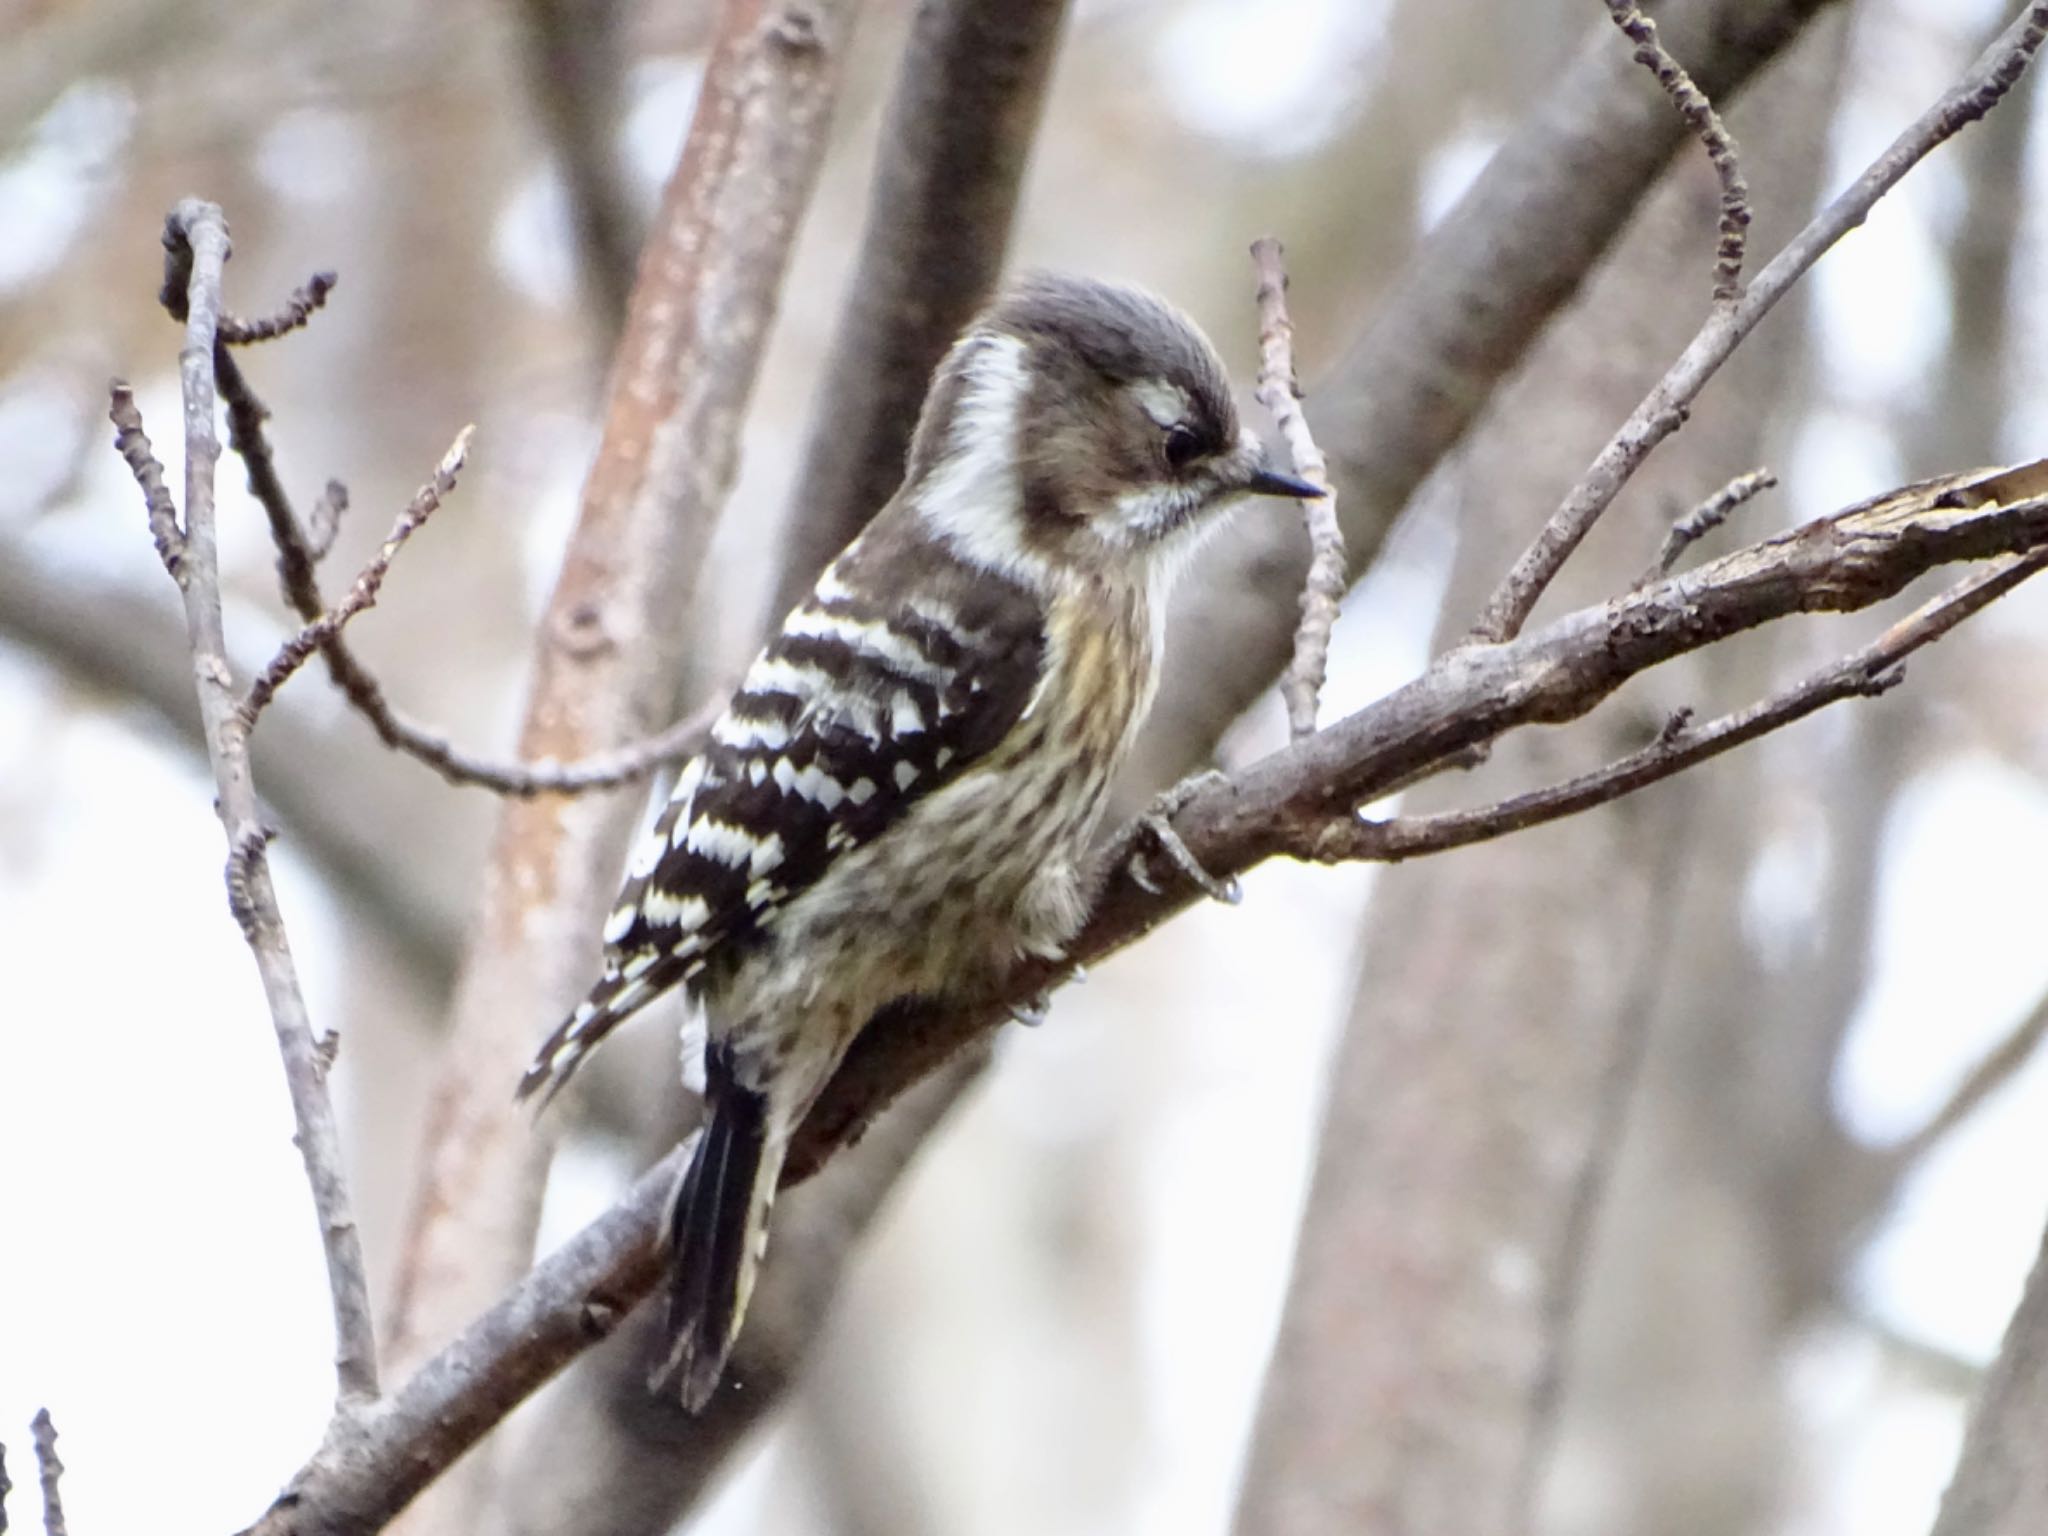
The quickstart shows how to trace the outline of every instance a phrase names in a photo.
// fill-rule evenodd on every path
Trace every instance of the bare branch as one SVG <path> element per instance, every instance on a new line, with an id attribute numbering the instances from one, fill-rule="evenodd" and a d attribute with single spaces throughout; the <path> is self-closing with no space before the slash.
<path id="1" fill-rule="evenodd" d="M 338 278 L 334 272 L 322 271 L 314 274 L 305 285 L 293 292 L 283 309 L 274 315 L 250 320 L 223 315 L 219 328 L 219 341 L 227 345 L 247 345 L 276 339 L 308 324 L 313 314 L 323 307 Z"/>
<path id="2" fill-rule="evenodd" d="M 1441 656 L 1416 680 L 1355 714 L 1240 770 L 1200 784 L 1171 823 L 1201 867 L 1220 879 L 1240 874 L 1274 854 L 1311 855 L 1330 827 L 1395 784 L 1524 724 L 1561 724 L 1585 715 L 1629 678 L 1667 661 L 1794 612 L 1852 612 L 1882 601 L 1942 564 L 2023 555 L 2030 570 L 2048 543 L 2048 460 L 2007 471 L 1950 478 L 1930 505 L 1925 486 L 1904 488 L 1731 553 L 1686 573 L 1564 616 L 1530 635 L 1499 645 L 1466 644 Z M 1004 1008 L 1056 987 L 1077 966 L 1096 964 L 1186 906 L 1198 893 L 1178 884 L 1150 894 L 1120 869 L 1110 869 L 1088 920 L 1060 965 L 1033 962 L 1005 979 L 1002 1006 L 951 1013 L 913 1007 L 862 1033 L 792 1144 L 784 1179 L 799 1180 L 853 1136 L 900 1082 L 912 1081 L 1004 1017 Z M 2021 574 L 2000 569 L 1992 578 L 2017 582 Z"/>
<path id="3" fill-rule="evenodd" d="M 47 1407 L 38 1410 L 32 1421 L 32 1434 L 40 1478 L 45 1536 L 66 1536 L 67 1526 L 61 1497 L 60 1482 L 64 1468 L 56 1449 L 58 1435 Z"/>
<path id="4" fill-rule="evenodd" d="M 306 525 L 306 540 L 308 557 L 317 564 L 327 556 L 339 531 L 340 523 L 348 508 L 349 496 L 345 484 L 337 479 L 330 478 L 312 507 Z"/>
<path id="5" fill-rule="evenodd" d="M 1319 436 L 1343 495 L 1342 520 L 1354 581 L 1376 555 L 1397 514 L 1472 424 L 1628 222 L 1686 137 L 1685 125 L 1610 38 L 1604 18 L 1577 58 L 1510 131 L 1455 209 L 1427 235 L 1336 366 L 1315 387 Z M 1200 605 L 1184 604 L 1169 640 L 1174 662 L 1137 752 L 1146 785 L 1170 783 L 1213 758 L 1217 740 L 1272 684 L 1289 661 L 1294 617 L 1271 600 L 1277 570 L 1293 574 L 1303 563 L 1297 534 L 1281 518 L 1237 522 L 1198 575 Z M 1660 33 L 1711 98 L 1726 104 L 1839 0 L 1670 0 L 1657 8 Z"/>
<path id="6" fill-rule="evenodd" d="M 716 712 L 704 707 L 658 734 L 617 749 L 572 762 L 505 763 L 457 748 L 443 735 L 402 715 L 388 700 L 380 684 L 336 629 L 322 632 L 316 644 L 338 689 L 386 745 L 432 768 L 448 781 L 522 799 L 549 794 L 575 795 L 631 782 L 694 751 Z M 316 516 L 312 531 L 303 529 L 277 471 L 263 424 L 269 414 L 231 354 L 222 348 L 216 365 L 221 394 L 227 404 L 231 446 L 244 459 L 250 491 L 264 509 L 279 557 L 278 571 L 285 600 L 307 626 L 319 626 L 328 609 L 315 570 L 333 536 L 333 523 Z M 330 480 L 322 504 L 333 506 L 335 521 L 348 500 L 345 488 Z"/>
<path id="7" fill-rule="evenodd" d="M 2018 80 L 2048 34 L 2048 0 L 2034 0 L 1952 88 L 1891 143 L 1866 171 L 1792 239 L 1733 303 L 1718 305 L 1683 354 L 1621 427 L 1490 597 L 1473 631 L 1475 639 L 1498 642 L 1514 637 L 1572 552 L 1654 448 L 1680 427 L 1698 394 L 1749 332 L 1834 243 L 1864 220 L 1877 202 L 1932 150 L 1991 110 Z"/>
<path id="8" fill-rule="evenodd" d="M 514 6 L 529 89 L 537 105 L 568 201 L 582 282 L 608 347 L 624 320 L 644 225 L 616 142 L 626 50 L 623 24 L 630 11 L 618 0 L 518 0 Z"/>
<path id="9" fill-rule="evenodd" d="M 1478 809 L 1427 816 L 1330 823 L 1303 836 L 1294 853 L 1325 863 L 1353 860 L 1396 861 L 1488 840 L 1574 814 L 1621 797 L 1844 699 L 1878 696 L 1903 680 L 1902 661 L 2048 564 L 2039 554 L 2008 558 L 1989 571 L 1966 579 L 1890 628 L 1875 641 L 1761 702 L 1694 728 L 1686 711 L 1674 716 L 1650 746 L 1588 774 Z"/>
<path id="10" fill-rule="evenodd" d="M 128 465 L 144 495 L 148 525 L 158 554 L 168 574 L 182 587 L 185 582 L 183 567 L 185 541 L 176 508 L 164 478 L 164 471 L 145 432 L 131 389 L 124 381 L 114 380 L 110 385 L 110 418 L 116 428 L 115 446 Z"/>
<path id="11" fill-rule="evenodd" d="M 1738 148 L 1707 96 L 1659 41 L 1656 24 L 1642 13 L 1633 0 L 1606 0 L 1615 25 L 1635 44 L 1634 59 L 1651 71 L 1706 152 L 1721 186 L 1721 207 L 1713 292 L 1716 304 L 1732 303 L 1741 291 L 1741 273 L 1752 214 L 1747 183 L 1740 166 Z"/>
<path id="12" fill-rule="evenodd" d="M 1677 522 L 1666 536 L 1655 560 L 1640 579 L 1645 583 L 1668 575 L 1688 547 L 1722 525 L 1735 510 L 1778 483 L 1777 476 L 1760 467 L 1735 478 Z"/>
<path id="13" fill-rule="evenodd" d="M 475 427 L 465 426 L 437 466 L 432 479 L 422 486 L 399 516 L 378 552 L 360 573 L 347 594 L 334 609 L 302 627 L 282 648 L 249 688 L 242 707 L 244 730 L 251 729 L 277 690 L 302 666 L 315 649 L 335 638 L 356 615 L 374 605 L 394 558 L 413 533 L 419 529 L 454 489 Z"/>
<path id="14" fill-rule="evenodd" d="M 726 0 L 690 130 L 651 232 L 614 367 L 603 434 L 558 579 L 542 621 L 520 746 L 524 758 L 585 756 L 632 737 L 671 707 L 693 637 L 681 618 L 736 472 L 740 429 L 777 307 L 795 232 L 822 163 L 857 0 L 807 0 L 802 6 Z M 402 1237 L 390 1334 L 394 1360 L 418 1359 L 448 1340 L 528 1268 L 549 1146 L 509 1092 L 536 1041 L 588 987 L 602 915 L 614 898 L 623 849 L 638 807 L 620 798 L 505 803 L 478 899 L 480 919 L 457 986 L 452 1029 L 434 1083 L 421 1176 Z M 475 1503 L 450 1486 L 448 1518 Z"/>
<path id="15" fill-rule="evenodd" d="M 790 605 L 901 483 L 907 448 L 932 370 L 990 292 L 1000 269 L 1067 7 L 1066 0 L 919 0 L 889 107 L 856 265 L 819 390 L 783 547 L 777 612 Z"/>
<path id="16" fill-rule="evenodd" d="M 2048 1469 L 2041 1456 L 2041 1425 L 2048 1420 L 2048 1239 L 2044 1241 L 1970 1419 L 1955 1472 L 1943 1499 L 1931 1536 L 2034 1536 L 2048 1526 Z"/>
<path id="17" fill-rule="evenodd" d="M 1326 492 L 1322 498 L 1299 503 L 1313 553 L 1301 597 L 1301 615 L 1291 660 L 1279 683 L 1293 739 L 1314 733 L 1333 629 L 1348 582 L 1344 540 L 1326 460 L 1311 434 L 1303 411 L 1292 346 L 1293 328 L 1286 304 L 1287 278 L 1280 241 L 1267 236 L 1251 246 L 1256 271 L 1261 363 L 1256 390 L 1257 398 L 1273 417 L 1287 443 L 1295 471 Z"/>
<path id="18" fill-rule="evenodd" d="M 226 226 L 216 206 L 187 199 L 172 212 L 165 230 L 165 306 L 186 319 L 186 338 L 180 356 L 186 438 L 185 549 L 180 571 L 194 679 L 217 791 L 217 807 L 235 864 L 238 913 L 260 973 L 283 1059 L 302 1153 L 322 1233 L 335 1323 L 339 1396 L 344 1408 L 376 1397 L 377 1386 L 375 1343 L 361 1249 L 343 1178 L 337 1126 L 263 849 L 265 840 L 223 628 L 212 483 L 220 451 L 214 425 L 222 271 L 230 249 Z"/>

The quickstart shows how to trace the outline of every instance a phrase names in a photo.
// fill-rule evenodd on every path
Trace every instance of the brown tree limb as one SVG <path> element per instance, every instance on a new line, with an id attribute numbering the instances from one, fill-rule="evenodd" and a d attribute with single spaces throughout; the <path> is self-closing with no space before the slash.
<path id="1" fill-rule="evenodd" d="M 1514 637 L 1562 566 L 1649 454 L 1680 427 L 1701 390 L 1754 327 L 1833 244 L 1863 222 L 1877 202 L 1928 154 L 1967 125 L 1989 113 L 2018 80 L 2048 34 L 2048 0 L 2035 0 L 1951 87 L 1771 260 L 1734 302 L 1717 305 L 1684 353 L 1621 427 L 1489 598 L 1474 629 L 1474 638 L 1497 641 Z"/>
<path id="2" fill-rule="evenodd" d="M 228 660 L 223 626 L 214 504 L 214 477 L 221 448 L 215 431 L 217 343 L 223 269 L 230 249 L 227 228 L 216 206 L 186 199 L 171 214 L 165 229 L 165 303 L 187 326 L 180 360 L 186 451 L 183 550 L 177 577 L 185 607 L 194 678 L 241 921 L 261 977 L 283 1059 L 301 1150 L 322 1235 L 335 1326 L 339 1411 L 345 1412 L 377 1396 L 377 1356 L 362 1254 L 343 1175 L 339 1138 L 319 1047 L 314 1038 L 263 850 L 267 839 L 250 770 L 242 708 Z M 132 396 L 116 385 L 111 413 L 130 463 L 152 458 Z M 147 495 L 151 477 L 138 473 Z"/>
<path id="3" fill-rule="evenodd" d="M 854 0 L 789 4 L 727 0 L 688 138 L 645 251 L 612 379 L 604 432 L 542 630 L 520 750 L 525 759 L 577 759 L 635 735 L 671 707 L 689 637 L 686 605 L 736 470 L 739 430 L 774 313 L 796 226 L 816 180 L 854 12 Z M 528 1268 L 548 1143 L 510 1093 L 534 1044 L 586 989 L 595 968 L 598 926 L 613 894 L 636 807 L 620 798 L 505 802 L 482 888 L 480 921 L 457 988 L 452 1034 L 432 1094 L 420 1182 L 400 1249 L 392 1358 L 417 1361 L 452 1336 Z"/>
<path id="4" fill-rule="evenodd" d="M 913 428 L 933 369 L 990 293 L 1000 270 L 1067 9 L 1066 0 L 920 0 L 890 103 L 856 265 L 815 404 L 781 559 L 777 613 L 792 603 L 898 487 Z"/>
<path id="5" fill-rule="evenodd" d="M 1279 682 L 1293 739 L 1314 733 L 1333 631 L 1348 582 L 1343 535 L 1327 464 L 1309 429 L 1302 405 L 1292 346 L 1293 326 L 1286 307 L 1287 278 L 1280 241 L 1266 236 L 1251 247 L 1257 278 L 1256 294 L 1261 362 L 1256 387 L 1257 398 L 1273 417 L 1288 446 L 1295 471 L 1326 492 L 1322 498 L 1299 502 L 1311 549 L 1311 561 L 1301 597 L 1301 618 L 1296 632 L 1293 655 Z"/>
<path id="6" fill-rule="evenodd" d="M 1716 304 L 1732 303 L 1740 292 L 1742 268 L 1752 214 L 1747 183 L 1739 162 L 1739 150 L 1708 97 L 1659 41 L 1656 24 L 1642 13 L 1633 0 L 1606 0 L 1614 23 L 1635 45 L 1634 60 L 1650 70 L 1694 135 L 1701 141 L 1720 184 L 1721 206 L 1713 292 Z"/>
<path id="7" fill-rule="evenodd" d="M 277 339 L 307 325 L 315 313 L 322 308 L 338 280 L 334 272 L 323 271 L 314 273 L 305 285 L 294 291 L 284 306 L 275 314 L 250 320 L 223 314 L 217 339 L 224 345 L 248 345 Z"/>

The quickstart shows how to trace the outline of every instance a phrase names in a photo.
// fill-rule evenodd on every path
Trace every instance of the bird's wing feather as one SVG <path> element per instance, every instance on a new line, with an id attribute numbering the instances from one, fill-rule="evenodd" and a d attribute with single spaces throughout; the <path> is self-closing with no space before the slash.
<path id="1" fill-rule="evenodd" d="M 753 664 L 704 751 L 686 767 L 668 804 L 639 843 L 606 930 L 605 971 L 587 1000 L 552 1034 L 521 1081 L 520 1095 L 556 1091 L 611 1027 L 654 997 L 760 942 L 775 910 L 815 883 L 838 856 L 881 835 L 913 805 L 988 756 L 1024 714 L 1043 671 L 1046 643 L 1042 610 L 1024 591 L 976 573 L 971 581 L 896 580 L 858 544 L 830 569 Z"/>

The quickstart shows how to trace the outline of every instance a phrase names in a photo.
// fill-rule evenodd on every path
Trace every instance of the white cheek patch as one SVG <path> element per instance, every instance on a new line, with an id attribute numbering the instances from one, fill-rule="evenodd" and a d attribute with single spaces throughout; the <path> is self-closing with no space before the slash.
<path id="1" fill-rule="evenodd" d="M 1051 573 L 1043 557 L 1026 547 L 1021 536 L 1023 516 L 1017 461 L 1019 414 L 1030 383 L 1023 341 L 1017 337 L 980 335 L 957 344 L 955 356 L 964 356 L 965 379 L 940 461 L 924 481 L 917 498 L 918 509 L 930 527 L 964 560 L 1044 591 Z"/>
<path id="2" fill-rule="evenodd" d="M 1190 413 L 1191 400 L 1185 390 L 1164 380 L 1148 379 L 1135 382 L 1128 386 L 1130 394 L 1156 425 L 1166 429 L 1185 420 Z"/>

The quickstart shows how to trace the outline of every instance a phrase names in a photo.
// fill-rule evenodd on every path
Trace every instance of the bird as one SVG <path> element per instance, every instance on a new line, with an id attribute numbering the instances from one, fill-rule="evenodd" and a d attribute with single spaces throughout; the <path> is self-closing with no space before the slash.
<path id="1" fill-rule="evenodd" d="M 517 1091 L 544 1104 L 616 1025 L 678 987 L 702 1010 L 704 1123 L 668 1215 L 667 1347 L 650 1384 L 701 1412 L 721 1382 L 766 1248 L 770 1212 L 790 1139 L 864 1024 L 896 1001 L 980 998 L 1023 956 L 1059 957 L 1086 915 L 1085 860 L 1116 773 L 1158 688 L 1167 592 L 1199 539 L 1246 497 L 1317 497 L 1320 487 L 1270 467 L 1258 437 L 1240 424 L 1223 362 L 1192 319 L 1150 291 L 1078 276 L 1036 272 L 1016 281 L 975 318 L 936 366 L 912 436 L 902 483 L 770 638 L 630 856 L 620 896 L 603 929 L 602 973 L 586 998 L 545 1040 Z"/>

